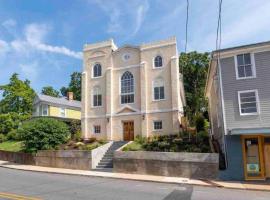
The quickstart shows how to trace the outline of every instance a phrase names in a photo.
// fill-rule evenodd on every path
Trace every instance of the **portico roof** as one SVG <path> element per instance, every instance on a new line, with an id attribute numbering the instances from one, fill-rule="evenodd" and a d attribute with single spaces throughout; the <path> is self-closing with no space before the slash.
<path id="1" fill-rule="evenodd" d="M 233 129 L 229 131 L 229 135 L 254 135 L 265 134 L 270 135 L 270 127 L 265 127 L 267 128 L 245 128 Z"/>

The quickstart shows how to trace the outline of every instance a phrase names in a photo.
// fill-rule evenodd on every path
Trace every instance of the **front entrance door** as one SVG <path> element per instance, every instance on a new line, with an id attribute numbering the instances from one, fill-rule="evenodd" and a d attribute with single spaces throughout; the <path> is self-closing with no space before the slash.
<path id="1" fill-rule="evenodd" d="M 265 174 L 267 178 L 270 178 L 270 137 L 265 137 L 264 142 L 264 156 L 265 160 L 264 158 L 265 164 Z"/>
<path id="2" fill-rule="evenodd" d="M 263 155 L 263 146 L 262 137 L 257 135 L 253 135 L 255 136 L 242 136 L 243 154 L 244 165 L 245 173 L 245 179 L 248 180 L 264 180 L 265 178 L 265 170 Z"/>
<path id="3" fill-rule="evenodd" d="M 134 122 L 132 121 L 124 121 L 123 123 L 123 127 L 124 141 L 129 141 L 134 140 Z"/>

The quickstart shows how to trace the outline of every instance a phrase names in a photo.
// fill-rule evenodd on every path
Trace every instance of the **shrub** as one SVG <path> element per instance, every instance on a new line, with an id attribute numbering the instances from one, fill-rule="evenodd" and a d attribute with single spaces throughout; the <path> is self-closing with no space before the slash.
<path id="1" fill-rule="evenodd" d="M 4 134 L 6 134 L 10 131 L 11 131 L 14 126 L 14 123 L 12 119 L 10 114 L 0 114 L 0 132 Z"/>
<path id="2" fill-rule="evenodd" d="M 0 131 L 2 134 L 6 134 L 13 130 L 13 129 L 17 129 L 23 120 L 29 119 L 30 116 L 28 115 L 20 115 L 17 113 L 12 112 L 10 113 L 4 114 L 0 114 Z"/>
<path id="3" fill-rule="evenodd" d="M 13 129 L 15 130 L 11 130 L 7 135 L 6 134 L 7 140 L 12 140 L 17 141 L 21 140 L 21 139 L 20 135 L 16 129 Z"/>
<path id="4" fill-rule="evenodd" d="M 69 123 L 68 123 L 72 137 L 72 139 L 77 140 L 77 141 L 81 140 L 81 122 L 78 120 L 73 120 Z"/>
<path id="5" fill-rule="evenodd" d="M 5 142 L 7 139 L 5 135 L 4 134 L 0 134 L 0 143 Z"/>
<path id="6" fill-rule="evenodd" d="M 204 128 L 205 126 L 205 117 L 204 119 L 203 115 L 200 114 L 196 116 L 195 120 L 197 132 L 205 130 Z"/>
<path id="7" fill-rule="evenodd" d="M 44 150 L 53 149 L 57 147 L 57 146 L 66 142 L 70 137 L 70 131 L 68 127 L 65 123 L 55 119 L 49 118 L 38 118 L 26 122 L 23 124 L 19 130 L 19 133 L 24 143 L 26 151 L 29 152 L 35 152 L 38 150 Z"/>

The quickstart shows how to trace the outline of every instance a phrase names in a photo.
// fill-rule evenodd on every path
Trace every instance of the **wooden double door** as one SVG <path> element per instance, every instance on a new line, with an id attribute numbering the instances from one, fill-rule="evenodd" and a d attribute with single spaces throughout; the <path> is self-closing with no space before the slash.
<path id="1" fill-rule="evenodd" d="M 134 140 L 134 121 L 124 121 L 123 123 L 123 127 L 124 141 L 130 141 Z"/>

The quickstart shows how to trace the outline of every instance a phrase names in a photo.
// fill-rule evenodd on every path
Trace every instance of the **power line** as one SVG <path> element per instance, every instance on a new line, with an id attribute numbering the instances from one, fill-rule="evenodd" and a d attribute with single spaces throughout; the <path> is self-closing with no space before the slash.
<path id="1" fill-rule="evenodd" d="M 221 32 L 222 28 L 221 27 L 221 23 L 222 19 L 221 21 L 222 6 L 222 0 L 219 0 L 218 16 L 218 22 L 216 34 L 216 51 L 220 50 L 221 46 Z M 219 57 L 219 52 L 218 55 Z"/>
<path id="2" fill-rule="evenodd" d="M 186 6 L 186 23 L 185 38 L 185 54 L 187 52 L 187 48 L 188 38 L 188 27 L 189 13 L 189 0 L 186 0 L 187 5 Z"/>

